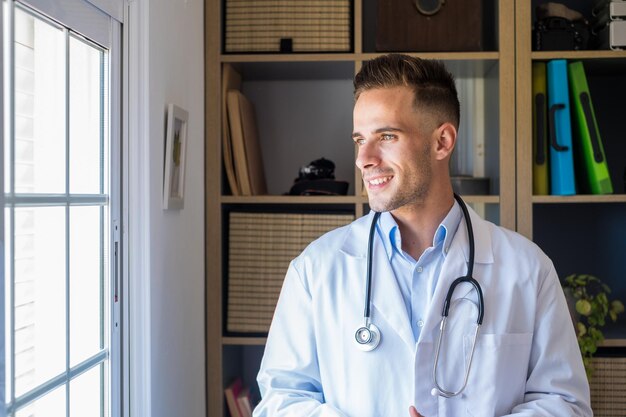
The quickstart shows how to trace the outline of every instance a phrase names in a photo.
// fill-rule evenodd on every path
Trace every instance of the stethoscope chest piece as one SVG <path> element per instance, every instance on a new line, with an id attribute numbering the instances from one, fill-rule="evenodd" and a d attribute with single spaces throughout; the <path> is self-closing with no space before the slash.
<path id="1" fill-rule="evenodd" d="M 381 340 L 381 334 L 379 329 L 374 324 L 370 323 L 366 326 L 360 327 L 355 333 L 355 340 L 358 348 L 364 352 L 371 351 L 376 348 L 379 344 Z"/>

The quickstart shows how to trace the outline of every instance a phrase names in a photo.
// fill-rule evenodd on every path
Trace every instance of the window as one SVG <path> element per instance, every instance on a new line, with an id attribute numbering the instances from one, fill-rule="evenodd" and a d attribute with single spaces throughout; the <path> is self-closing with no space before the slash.
<path id="1" fill-rule="evenodd" d="M 5 414 L 12 417 L 118 416 L 119 388 L 119 358 L 120 342 L 119 303 L 119 174 L 112 167 L 119 166 L 119 100 L 119 58 L 119 26 L 107 15 L 84 1 L 33 0 L 27 3 L 2 0 L 3 112 L 2 123 L 4 228 L 4 334 L 3 373 Z M 80 4 L 80 21 L 90 23 L 76 30 L 71 19 L 58 10 Z M 55 19 L 55 12 L 62 16 L 62 20 Z"/>

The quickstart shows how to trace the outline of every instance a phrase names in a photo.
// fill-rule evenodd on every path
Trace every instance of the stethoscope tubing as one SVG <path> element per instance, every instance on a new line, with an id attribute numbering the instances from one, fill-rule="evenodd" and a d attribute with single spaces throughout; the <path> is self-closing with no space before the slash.
<path id="1" fill-rule="evenodd" d="M 369 322 L 370 316 L 370 311 L 372 271 L 372 264 L 373 250 L 374 236 L 376 229 L 376 225 L 381 215 L 381 212 L 375 212 L 373 216 L 369 233 L 368 241 L 367 264 L 366 279 L 365 296 L 364 317 L 367 322 Z"/>
<path id="2" fill-rule="evenodd" d="M 483 322 L 484 314 L 484 300 L 481 286 L 473 277 L 473 273 L 475 254 L 474 234 L 469 212 L 462 198 L 454 193 L 454 198 L 459 203 L 466 224 L 469 244 L 469 256 L 466 275 L 458 278 L 453 281 L 449 288 L 443 304 L 442 318 L 440 326 L 440 331 L 436 346 L 432 377 L 435 387 L 431 392 L 434 395 L 438 395 L 448 398 L 458 395 L 464 390 L 467 384 L 474 354 L 479 330 Z M 437 375 L 440 352 L 452 298 L 455 290 L 458 285 L 465 282 L 472 284 L 478 296 L 478 314 L 470 358 L 461 387 L 456 391 L 450 391 L 443 388 L 438 384 Z M 367 351 L 373 350 L 377 346 L 381 339 L 380 331 L 371 322 L 371 297 L 373 248 L 376 225 L 382 212 L 374 212 L 370 228 L 368 240 L 367 261 L 364 315 L 364 326 L 359 328 L 354 335 L 360 349 Z"/>

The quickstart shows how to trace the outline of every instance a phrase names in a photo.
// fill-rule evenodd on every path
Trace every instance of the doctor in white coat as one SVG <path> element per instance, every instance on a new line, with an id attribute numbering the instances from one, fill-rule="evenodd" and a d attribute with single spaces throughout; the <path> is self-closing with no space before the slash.
<path id="1" fill-rule="evenodd" d="M 591 416 L 589 389 L 564 295 L 552 263 L 536 245 L 517 234 L 483 220 L 470 209 L 475 241 L 474 276 L 484 293 L 484 320 L 477 339 L 466 386 L 459 395 L 448 398 L 433 394 L 435 348 L 439 334 L 443 302 L 452 281 L 467 274 L 469 257 L 467 222 L 453 196 L 449 173 L 449 160 L 458 136 L 459 104 L 453 78 L 440 63 L 394 54 L 367 61 L 355 79 L 354 140 L 358 148 L 357 165 L 362 173 L 372 212 L 383 212 L 375 227 L 372 255 L 371 321 L 381 331 L 380 344 L 370 352 L 358 349 L 354 332 L 364 324 L 364 312 L 368 237 L 372 213 L 311 243 L 289 266 L 268 338 L 258 378 L 262 399 L 254 413 L 254 417 L 379 417 L 546 416 L 557 417 Z M 477 292 L 467 283 L 455 289 L 438 363 L 437 382 L 446 390 L 455 391 L 461 388 L 470 359 L 477 316 Z"/>

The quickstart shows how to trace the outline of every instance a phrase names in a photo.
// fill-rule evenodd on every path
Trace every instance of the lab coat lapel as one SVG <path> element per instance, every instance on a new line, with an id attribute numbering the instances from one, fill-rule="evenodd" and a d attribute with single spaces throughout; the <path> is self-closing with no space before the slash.
<path id="1" fill-rule="evenodd" d="M 415 342 L 405 303 L 386 252 L 383 246 L 379 235 L 377 234 L 374 243 L 374 252 L 372 274 L 372 304 L 374 307 L 372 314 L 372 320 L 375 324 L 377 320 L 376 316 L 379 312 L 389 324 L 413 350 L 415 346 Z"/>
<path id="2" fill-rule="evenodd" d="M 372 270 L 372 286 L 371 290 L 372 302 L 371 318 L 373 323 L 380 326 L 380 316 L 384 319 L 411 349 L 415 349 L 415 342 L 405 304 L 394 273 L 382 243 L 380 235 L 376 233 L 374 241 L 374 252 Z M 372 212 L 369 215 L 356 221 L 351 227 L 351 231 L 347 235 L 342 248 L 342 252 L 349 256 L 358 258 L 360 265 L 356 270 L 361 271 L 364 283 L 366 277 L 368 236 L 372 218 Z M 365 286 L 362 285 L 361 298 L 365 300 Z M 384 334 L 382 343 L 384 343 Z"/>
<path id="3" fill-rule="evenodd" d="M 435 342 L 442 315 L 443 304 L 450 286 L 455 279 L 466 275 L 469 259 L 469 241 L 465 219 L 462 219 L 452 241 L 441 269 L 440 274 L 426 318 L 425 323 L 418 342 Z M 475 257 L 474 278 L 481 284 L 480 276 L 476 272 L 476 265 L 493 263 L 493 252 L 491 242 L 491 237 L 485 222 L 469 207 L 468 208 L 473 228 L 475 244 Z M 470 284 L 457 287 L 451 300 L 467 297 L 474 290 Z"/>

